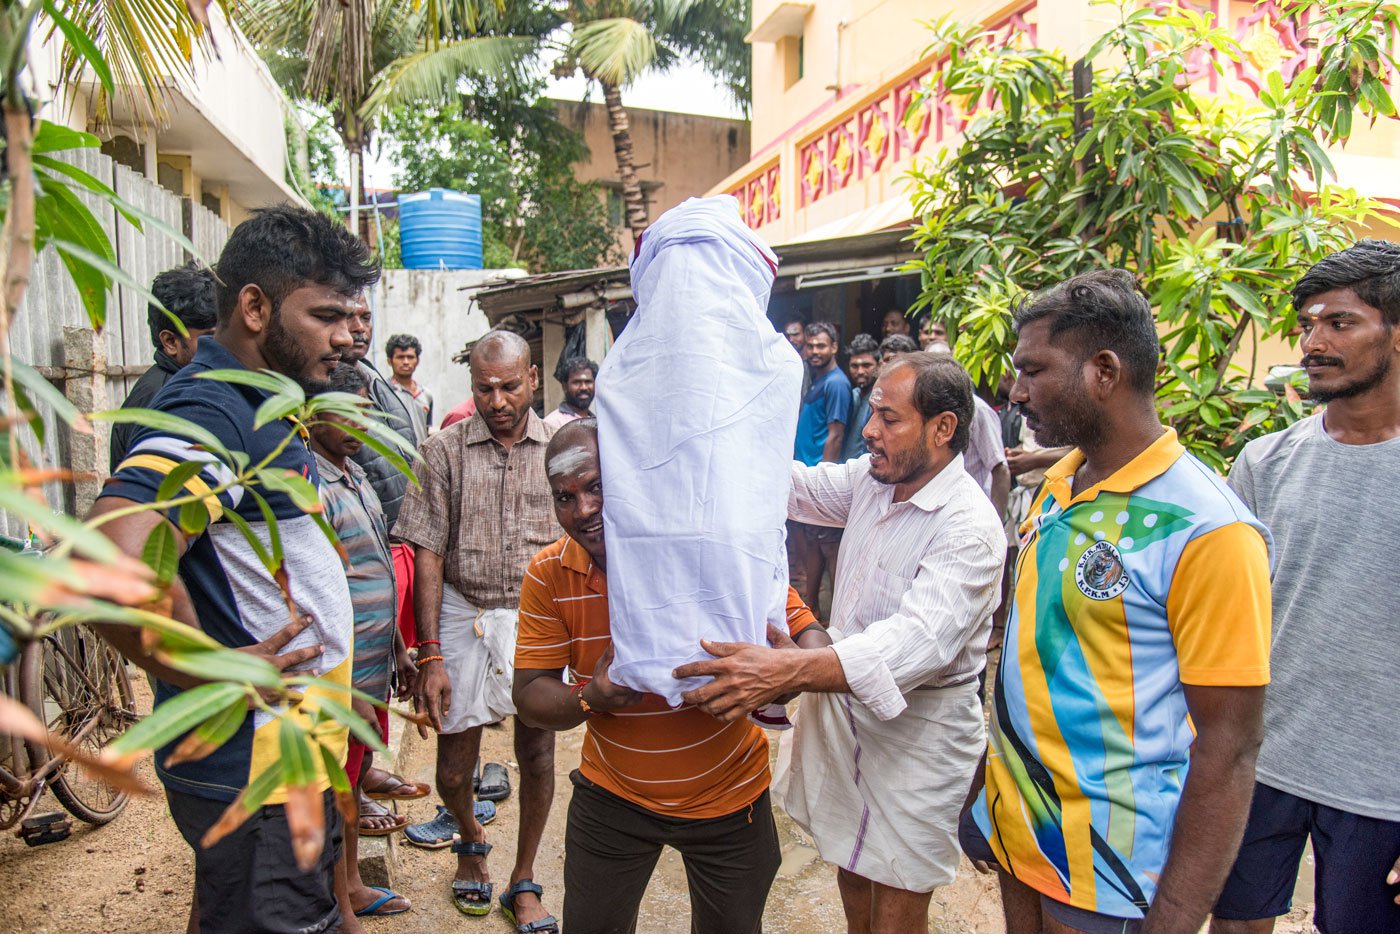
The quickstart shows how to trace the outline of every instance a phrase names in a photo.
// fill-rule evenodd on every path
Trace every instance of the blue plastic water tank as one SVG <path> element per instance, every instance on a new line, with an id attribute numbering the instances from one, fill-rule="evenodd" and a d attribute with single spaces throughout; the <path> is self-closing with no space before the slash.
<path id="1" fill-rule="evenodd" d="M 483 263 L 481 196 L 433 187 L 429 191 L 399 195 L 398 202 L 402 262 L 406 269 L 482 269 Z"/>

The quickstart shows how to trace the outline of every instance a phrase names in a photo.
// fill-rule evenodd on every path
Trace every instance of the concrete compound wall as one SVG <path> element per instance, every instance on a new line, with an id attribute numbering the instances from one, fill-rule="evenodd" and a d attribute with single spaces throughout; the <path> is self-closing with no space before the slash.
<path id="1" fill-rule="evenodd" d="M 469 398 L 470 387 L 466 365 L 452 362 L 452 356 L 490 329 L 487 319 L 471 297 L 473 293 L 488 284 L 525 275 L 522 270 L 386 270 L 371 296 L 374 319 L 374 336 L 370 359 L 387 379 L 391 373 L 384 356 L 384 342 L 395 333 L 408 333 L 416 336 L 423 346 L 422 358 L 415 378 L 431 392 L 435 401 L 435 421 L 439 424 L 444 413 Z"/>

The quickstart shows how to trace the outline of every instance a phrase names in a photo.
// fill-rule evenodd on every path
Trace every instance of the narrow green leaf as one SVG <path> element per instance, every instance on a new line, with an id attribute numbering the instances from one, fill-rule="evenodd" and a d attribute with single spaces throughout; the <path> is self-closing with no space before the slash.
<path id="1" fill-rule="evenodd" d="M 210 518 L 209 510 L 202 501 L 191 501 L 181 505 L 178 514 L 178 521 L 182 531 L 189 536 L 197 536 L 203 533 L 208 526 Z"/>
<path id="2" fill-rule="evenodd" d="M 87 35 L 64 15 L 51 0 L 43 0 L 43 10 L 52 22 L 61 30 L 74 52 L 94 71 L 107 95 L 115 94 L 114 83 L 110 67 L 102 53 Z"/>
<path id="3" fill-rule="evenodd" d="M 212 683 L 200 685 L 182 692 L 158 706 L 153 712 L 111 743 L 106 747 L 119 755 L 159 748 L 185 733 L 226 707 L 236 698 L 244 698 L 245 690 L 241 684 Z"/>
<path id="4" fill-rule="evenodd" d="M 350 707 L 324 694 L 318 694 L 315 698 L 315 703 L 335 720 L 344 725 L 365 745 L 379 752 L 385 752 L 386 748 L 377 726 L 371 726 Z"/>
<path id="5" fill-rule="evenodd" d="M 156 495 L 156 501 L 165 501 L 173 499 L 184 492 L 184 485 L 208 465 L 201 461 L 186 461 L 176 465 L 164 479 L 158 488 Z"/>
<path id="6" fill-rule="evenodd" d="M 164 589 L 172 582 L 177 572 L 180 554 L 174 533 L 169 523 L 162 520 L 154 526 L 148 536 L 140 558 L 155 573 L 157 585 Z"/>
<path id="7" fill-rule="evenodd" d="M 64 513 L 56 512 L 47 505 L 25 494 L 18 478 L 11 474 L 0 474 L 0 509 L 57 539 L 72 541 L 78 550 L 94 560 L 111 563 L 118 559 L 120 552 L 112 541 L 99 531 Z"/>
<path id="8" fill-rule="evenodd" d="M 302 727 L 288 716 L 282 716 L 278 724 L 279 744 L 283 768 L 282 775 L 285 784 L 293 787 L 313 784 L 317 778 L 315 764 L 310 744 Z"/>
<path id="9" fill-rule="evenodd" d="M 256 812 L 263 804 L 281 785 L 281 774 L 282 770 L 280 761 L 273 763 L 256 776 L 243 791 L 240 797 L 241 806 L 250 813 Z"/>
<path id="10" fill-rule="evenodd" d="M 92 413 L 87 417 L 94 420 L 141 425 L 162 433 L 182 437 L 202 446 L 213 453 L 223 455 L 227 461 L 227 452 L 218 438 L 206 429 L 186 419 L 164 411 L 139 408 L 121 408 Z"/>
<path id="11" fill-rule="evenodd" d="M 304 403 L 305 399 L 300 387 L 296 387 L 296 393 L 283 392 L 266 399 L 258 408 L 255 414 L 253 429 L 257 430 L 270 423 L 280 420 L 297 411 Z"/>
<path id="12" fill-rule="evenodd" d="M 345 770 L 335 755 L 322 744 L 317 742 L 316 746 L 321 758 L 323 766 L 332 787 L 337 792 L 348 793 L 351 789 L 351 785 Z"/>
<path id="13" fill-rule="evenodd" d="M 256 479 L 262 486 L 287 495 L 299 509 L 306 513 L 318 512 L 321 508 L 321 501 L 316 487 L 307 479 L 294 471 L 278 468 L 268 468 L 257 472 Z"/>
<path id="14" fill-rule="evenodd" d="M 251 654 L 230 649 L 188 651 L 180 650 L 161 653 L 159 659 L 173 668 L 206 680 L 225 682 L 245 682 L 255 686 L 276 689 L 281 687 L 281 675 L 277 668 L 268 662 Z"/>
<path id="15" fill-rule="evenodd" d="M 10 361 L 15 382 L 22 386 L 29 394 L 32 400 L 46 405 L 52 409 L 55 415 L 71 427 L 82 417 L 77 408 L 46 378 L 27 364 L 11 356 Z"/>
<path id="16" fill-rule="evenodd" d="M 269 370 L 254 371 L 243 369 L 221 369 L 208 371 L 196 374 L 197 378 L 244 385 L 263 390 L 274 395 L 284 393 L 301 392 L 300 387 L 290 378 Z"/>
<path id="17" fill-rule="evenodd" d="M 234 524 L 242 534 L 245 540 L 255 553 L 264 568 L 270 568 L 273 563 L 271 557 L 261 539 L 257 536 L 249 523 L 236 510 L 226 509 L 223 516 Z"/>
<path id="18" fill-rule="evenodd" d="M 62 124 L 44 120 L 39 123 L 32 146 L 32 153 L 41 154 L 66 150 L 85 148 L 100 148 L 101 141 L 94 135 L 72 129 Z"/>

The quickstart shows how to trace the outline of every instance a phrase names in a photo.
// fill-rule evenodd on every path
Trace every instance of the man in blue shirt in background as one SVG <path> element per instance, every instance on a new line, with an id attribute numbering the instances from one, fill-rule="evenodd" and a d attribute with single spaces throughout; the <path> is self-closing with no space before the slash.
<path id="1" fill-rule="evenodd" d="M 850 419 L 846 427 L 840 461 L 854 460 L 868 452 L 862 432 L 870 416 L 870 395 L 873 389 L 879 367 L 879 344 L 868 334 L 861 333 L 855 336 L 847 347 L 847 367 L 852 385 L 852 410 Z"/>
<path id="2" fill-rule="evenodd" d="M 853 402 L 851 382 L 836 364 L 838 336 L 835 326 L 826 322 L 814 322 L 806 326 L 806 355 L 812 382 L 804 395 L 797 428 L 794 458 L 809 467 L 822 462 L 840 462 Z M 794 584 L 809 607 L 821 618 L 819 598 L 823 576 L 829 569 L 834 579 L 841 529 L 793 523 L 793 533 L 805 538 L 796 551 L 804 573 L 793 577 L 806 577 Z"/>

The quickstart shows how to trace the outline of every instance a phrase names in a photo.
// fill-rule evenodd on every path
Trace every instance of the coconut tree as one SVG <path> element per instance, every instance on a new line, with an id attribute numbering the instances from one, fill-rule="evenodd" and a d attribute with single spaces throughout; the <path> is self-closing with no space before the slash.
<path id="1" fill-rule="evenodd" d="M 480 6 L 473 0 L 247 0 L 235 14 L 262 53 L 278 81 L 293 98 L 330 108 L 336 129 L 350 158 L 351 227 L 358 230 L 358 207 L 363 193 L 363 153 L 370 143 L 380 103 L 369 95 L 377 75 L 419 54 L 448 55 L 451 48 L 470 50 L 471 61 L 459 63 L 460 72 L 479 68 L 497 75 L 513 66 L 523 43 L 476 35 L 481 26 Z"/>
<path id="2" fill-rule="evenodd" d="M 628 117 L 622 101 L 622 91 L 648 70 L 664 70 L 688 58 L 698 58 L 727 85 L 737 101 L 747 107 L 749 62 L 742 38 L 749 16 L 748 0 L 571 0 L 563 4 L 539 1 L 535 5 L 510 3 L 510 11 L 483 10 L 479 27 L 475 34 L 426 49 L 393 63 L 377 77 L 369 99 L 370 107 L 455 96 L 463 78 L 501 68 L 501 55 L 513 55 L 521 67 L 549 65 L 558 77 L 578 73 L 600 88 L 607 110 L 627 223 L 635 241 L 648 224 L 647 210 L 636 168 Z M 514 41 L 492 45 L 481 43 L 488 36 Z"/>

